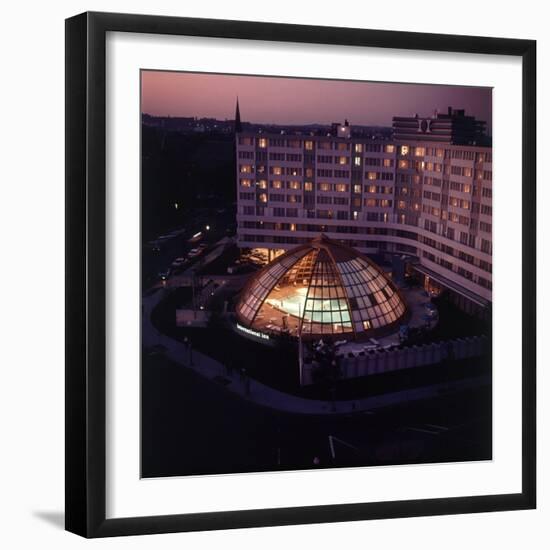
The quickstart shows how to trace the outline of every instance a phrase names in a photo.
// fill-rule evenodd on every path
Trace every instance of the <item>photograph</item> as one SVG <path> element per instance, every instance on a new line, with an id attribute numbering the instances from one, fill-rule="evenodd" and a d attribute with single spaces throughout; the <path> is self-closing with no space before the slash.
<path id="1" fill-rule="evenodd" d="M 167 71 L 141 69 L 141 129 L 141 477 L 147 478 L 492 460 L 492 88 L 464 86 Z"/>

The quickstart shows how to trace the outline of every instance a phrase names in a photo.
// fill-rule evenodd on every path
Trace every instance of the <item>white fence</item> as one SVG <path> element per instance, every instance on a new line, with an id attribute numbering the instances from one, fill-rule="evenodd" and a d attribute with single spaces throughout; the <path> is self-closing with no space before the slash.
<path id="1" fill-rule="evenodd" d="M 446 359 L 463 359 L 481 356 L 488 349 L 488 337 L 480 336 L 422 345 L 416 345 L 400 349 L 396 348 L 387 350 L 381 349 L 366 351 L 355 355 L 339 356 L 339 364 L 342 378 L 351 378 L 365 376 L 421 366 L 425 366 L 439 363 Z M 313 383 L 313 374 L 314 366 L 304 362 L 301 382 L 305 385 Z"/>

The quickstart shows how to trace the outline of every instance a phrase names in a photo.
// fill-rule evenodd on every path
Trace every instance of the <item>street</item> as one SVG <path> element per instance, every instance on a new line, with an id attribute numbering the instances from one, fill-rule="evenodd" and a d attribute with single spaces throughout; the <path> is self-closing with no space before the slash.
<path id="1" fill-rule="evenodd" d="M 170 362 L 161 355 L 144 355 L 142 369 L 142 476 L 149 477 L 282 470 L 346 466 L 361 466 L 491 459 L 491 387 L 487 387 L 380 410 L 346 415 L 328 416 L 298 415 L 278 412 L 259 406 L 229 392 L 224 388 L 222 379 L 217 383 L 204 379 L 190 370 Z M 329 436 L 332 436 L 333 461 Z"/>

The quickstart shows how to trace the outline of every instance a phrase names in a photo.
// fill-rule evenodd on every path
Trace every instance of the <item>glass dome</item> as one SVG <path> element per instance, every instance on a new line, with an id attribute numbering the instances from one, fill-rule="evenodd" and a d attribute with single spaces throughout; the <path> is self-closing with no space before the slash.
<path id="1" fill-rule="evenodd" d="M 249 280 L 237 303 L 236 312 L 239 323 L 245 327 L 262 332 L 286 332 L 311 338 L 340 335 L 355 338 L 370 337 L 389 332 L 399 324 L 407 310 L 399 291 L 389 277 L 372 261 L 355 250 L 321 235 L 307 244 L 301 245 L 278 257 Z"/>

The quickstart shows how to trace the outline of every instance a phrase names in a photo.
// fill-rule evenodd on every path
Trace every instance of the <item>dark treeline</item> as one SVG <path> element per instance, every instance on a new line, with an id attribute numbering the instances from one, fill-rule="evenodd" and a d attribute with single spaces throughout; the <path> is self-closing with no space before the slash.
<path id="1" fill-rule="evenodd" d="M 145 241 L 184 222 L 187 213 L 201 207 L 227 206 L 235 201 L 235 179 L 234 136 L 230 134 L 214 133 L 197 134 L 193 135 L 142 125 L 142 179 L 141 183 L 142 209 L 142 236 Z"/>

